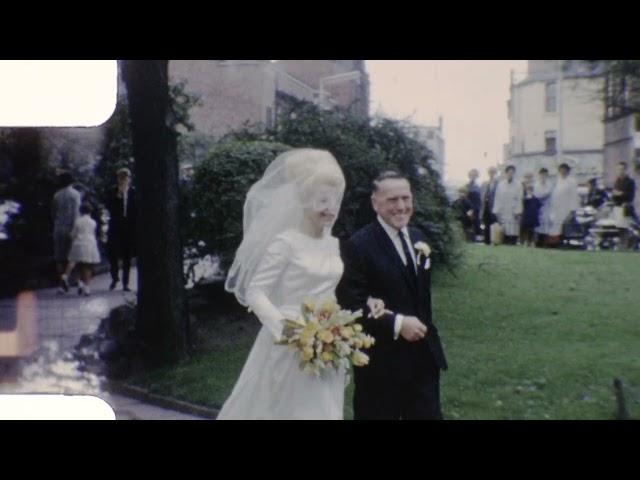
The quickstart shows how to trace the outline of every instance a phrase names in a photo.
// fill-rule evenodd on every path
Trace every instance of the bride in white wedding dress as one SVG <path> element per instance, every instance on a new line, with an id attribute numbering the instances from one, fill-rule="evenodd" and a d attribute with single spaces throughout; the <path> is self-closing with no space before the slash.
<path id="1" fill-rule="evenodd" d="M 302 302 L 307 299 L 335 298 L 334 292 L 343 272 L 338 240 L 331 235 L 331 229 L 337 217 L 345 186 L 344 176 L 334 157 L 326 150 L 296 149 L 278 156 L 269 166 L 262 177 L 248 192 L 244 208 L 243 239 L 227 278 L 226 289 L 235 294 L 239 302 L 254 312 L 263 325 L 234 388 L 219 414 L 217 419 L 343 419 L 345 371 L 327 370 L 319 378 L 300 369 L 297 354 L 288 347 L 274 344 L 282 336 L 283 318 L 297 318 Z"/>

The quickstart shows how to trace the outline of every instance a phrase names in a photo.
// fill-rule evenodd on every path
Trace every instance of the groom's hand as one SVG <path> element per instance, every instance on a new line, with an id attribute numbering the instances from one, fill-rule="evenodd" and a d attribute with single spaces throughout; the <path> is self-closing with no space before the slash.
<path id="1" fill-rule="evenodd" d="M 367 301 L 367 305 L 370 311 L 369 318 L 374 318 L 376 319 L 389 311 L 385 310 L 385 305 L 383 300 L 369 297 Z"/>
<path id="2" fill-rule="evenodd" d="M 413 316 L 405 316 L 402 322 L 402 326 L 400 331 L 400 335 L 406 340 L 410 342 L 414 342 L 420 340 L 425 337 L 427 331 L 427 327 L 417 318 Z"/>

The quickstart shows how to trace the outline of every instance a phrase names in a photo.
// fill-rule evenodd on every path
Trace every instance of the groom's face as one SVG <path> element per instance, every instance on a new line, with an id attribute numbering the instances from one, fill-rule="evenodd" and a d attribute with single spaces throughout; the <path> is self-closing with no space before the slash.
<path id="1" fill-rule="evenodd" d="M 409 182 L 403 179 L 386 179 L 378 183 L 378 189 L 372 194 L 372 203 L 374 211 L 389 225 L 399 230 L 407 226 L 411 218 L 413 211 L 413 202 L 412 194 Z"/>

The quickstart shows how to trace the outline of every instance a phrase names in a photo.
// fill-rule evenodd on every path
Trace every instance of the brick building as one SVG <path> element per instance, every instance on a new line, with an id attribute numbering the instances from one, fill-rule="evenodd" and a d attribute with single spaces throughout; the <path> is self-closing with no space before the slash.
<path id="1" fill-rule="evenodd" d="M 201 105 L 193 108 L 191 112 L 192 121 L 199 132 L 217 137 L 244 125 L 274 126 L 278 110 L 290 98 L 302 99 L 319 104 L 324 91 L 325 105 L 349 110 L 359 115 L 368 116 L 369 94 L 369 83 L 363 60 L 283 60 L 279 61 L 261 60 L 172 60 L 169 65 L 171 82 L 182 80 L 187 82 L 186 90 L 201 96 Z M 340 78 L 345 74 L 354 73 L 351 78 Z"/>

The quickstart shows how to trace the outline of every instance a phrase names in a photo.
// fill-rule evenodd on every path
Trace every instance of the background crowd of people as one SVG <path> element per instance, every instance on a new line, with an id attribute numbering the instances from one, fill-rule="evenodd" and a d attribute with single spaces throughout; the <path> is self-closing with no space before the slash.
<path id="1" fill-rule="evenodd" d="M 458 197 L 453 204 L 456 217 L 461 223 L 467 242 L 483 241 L 487 243 L 544 247 L 555 247 L 562 244 L 566 234 L 567 225 L 571 222 L 579 208 L 588 207 L 597 210 L 608 202 L 613 203 L 612 216 L 615 227 L 624 232 L 633 222 L 640 223 L 633 205 L 636 187 L 634 180 L 628 175 L 628 164 L 620 161 L 617 167 L 618 175 L 613 189 L 608 191 L 600 185 L 599 179 L 593 178 L 588 183 L 588 192 L 584 200 L 580 198 L 577 181 L 571 175 L 571 167 L 565 163 L 559 165 L 557 177 L 552 181 L 547 168 L 540 168 L 536 179 L 532 173 L 524 174 L 521 180 L 516 180 L 516 169 L 513 165 L 506 166 L 502 178 L 498 180 L 498 170 L 494 167 L 488 168 L 489 179 L 480 186 L 477 181 L 479 173 L 475 168 L 469 172 L 469 182 L 458 190 Z"/>

